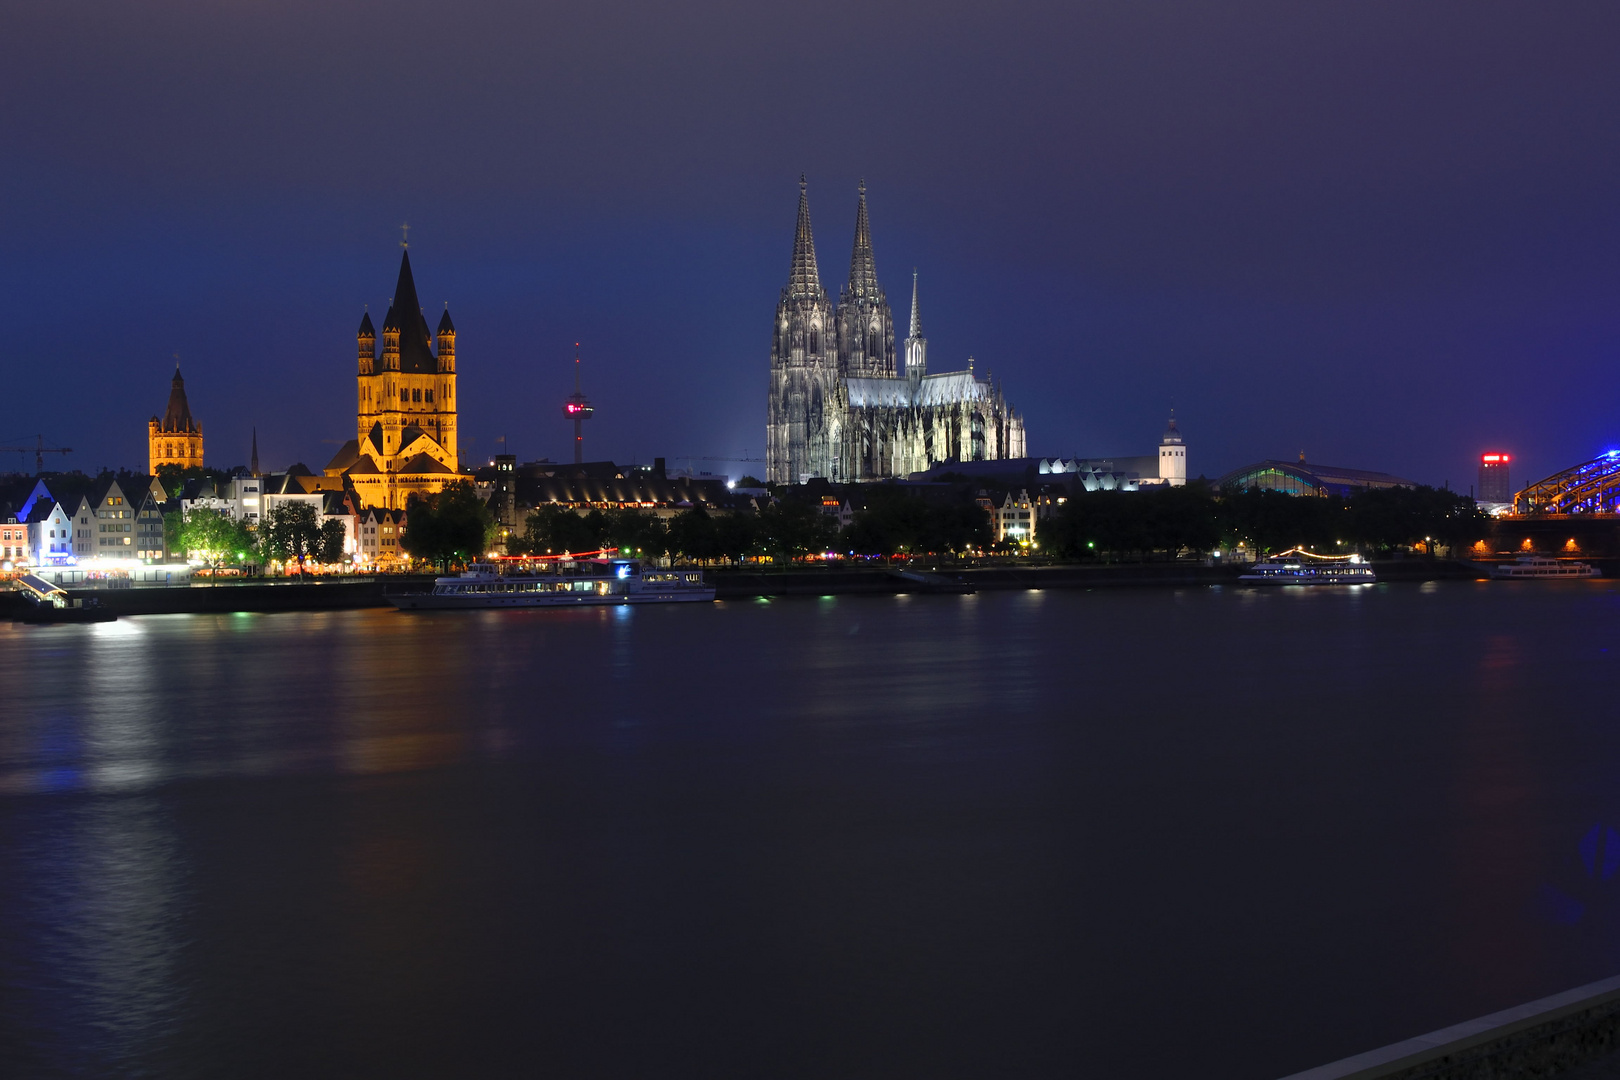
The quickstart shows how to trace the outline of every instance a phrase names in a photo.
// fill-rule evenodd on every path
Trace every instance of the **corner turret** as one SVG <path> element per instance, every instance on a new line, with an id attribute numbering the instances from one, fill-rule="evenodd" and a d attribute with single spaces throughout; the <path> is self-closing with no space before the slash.
<path id="1" fill-rule="evenodd" d="M 448 305 L 446 301 L 445 309 L 437 328 L 437 372 L 443 374 L 455 372 L 455 328 L 448 311 Z"/>
<path id="2" fill-rule="evenodd" d="M 360 375 L 369 375 L 374 372 L 376 355 L 375 350 L 376 335 L 367 310 L 363 315 L 357 334 L 358 354 L 358 370 Z"/>
<path id="3" fill-rule="evenodd" d="M 383 332 L 383 371 L 400 371 L 400 324 L 395 311 L 395 307 L 391 303 L 384 321 Z"/>

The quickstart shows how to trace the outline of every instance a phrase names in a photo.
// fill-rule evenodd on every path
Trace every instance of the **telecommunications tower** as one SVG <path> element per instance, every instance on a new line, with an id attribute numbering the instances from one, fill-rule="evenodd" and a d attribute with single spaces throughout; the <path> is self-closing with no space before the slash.
<path id="1" fill-rule="evenodd" d="M 582 435 L 582 423 L 593 415 L 594 410 L 581 390 L 579 345 L 576 341 L 575 372 L 575 386 L 573 394 L 568 398 L 563 409 L 565 416 L 573 420 L 574 432 L 574 464 L 581 464 L 583 460 Z"/>

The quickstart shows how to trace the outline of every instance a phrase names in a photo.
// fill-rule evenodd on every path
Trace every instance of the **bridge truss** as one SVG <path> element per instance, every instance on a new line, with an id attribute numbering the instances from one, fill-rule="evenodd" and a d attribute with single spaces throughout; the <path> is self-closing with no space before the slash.
<path id="1" fill-rule="evenodd" d="M 1620 512 L 1620 450 L 1612 450 L 1599 457 L 1563 471 L 1527 487 L 1515 497 L 1515 512 L 1521 514 L 1584 514 Z"/>

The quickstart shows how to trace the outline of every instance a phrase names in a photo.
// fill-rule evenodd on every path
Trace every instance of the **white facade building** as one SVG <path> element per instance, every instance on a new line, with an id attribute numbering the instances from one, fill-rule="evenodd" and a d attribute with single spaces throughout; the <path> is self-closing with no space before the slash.
<path id="1" fill-rule="evenodd" d="M 1035 506 L 1026 490 L 1021 490 L 1016 497 L 1009 492 L 1001 506 L 995 508 L 992 513 L 994 540 L 999 543 L 1031 544 L 1035 541 L 1036 531 Z"/>
<path id="2" fill-rule="evenodd" d="M 1159 452 L 1159 482 L 1174 486 L 1184 486 L 1187 478 L 1186 447 L 1172 415 L 1167 429 L 1161 440 Z"/>

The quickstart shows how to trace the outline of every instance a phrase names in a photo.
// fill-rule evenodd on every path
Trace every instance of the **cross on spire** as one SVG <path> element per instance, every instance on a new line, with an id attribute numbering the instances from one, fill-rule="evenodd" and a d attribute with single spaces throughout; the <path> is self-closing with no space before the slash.
<path id="1" fill-rule="evenodd" d="M 402 239 L 400 246 L 405 249 L 408 249 L 408 232 L 410 227 L 408 222 L 402 222 L 401 228 L 402 232 Z"/>

